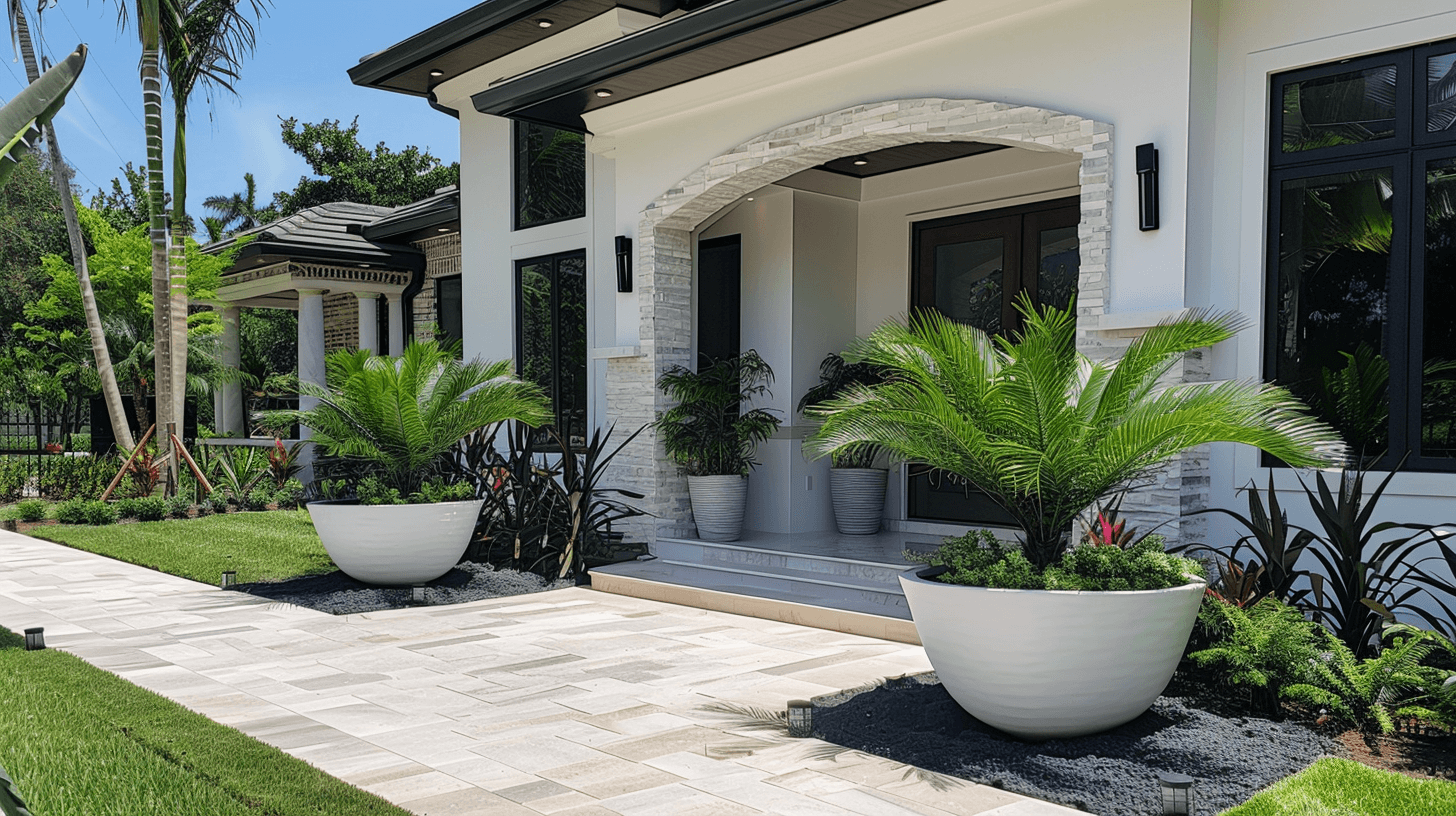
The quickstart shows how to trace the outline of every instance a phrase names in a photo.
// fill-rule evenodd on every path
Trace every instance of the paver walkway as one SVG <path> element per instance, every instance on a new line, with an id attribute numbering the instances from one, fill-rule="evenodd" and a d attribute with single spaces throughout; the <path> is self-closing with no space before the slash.
<path id="1" fill-rule="evenodd" d="M 850 751 L 825 759 L 826 742 L 769 738 L 721 711 L 750 705 L 781 712 L 787 702 L 929 667 L 919 647 L 577 589 L 458 605 L 338 617 L 214 588 L 24 536 L 0 531 L 0 624 L 12 629 L 44 625 L 47 642 L 274 746 L 417 813 L 463 816 L 669 816 L 757 814 L 1051 816 L 1075 812 L 991 788 L 922 773 L 898 763 Z"/>

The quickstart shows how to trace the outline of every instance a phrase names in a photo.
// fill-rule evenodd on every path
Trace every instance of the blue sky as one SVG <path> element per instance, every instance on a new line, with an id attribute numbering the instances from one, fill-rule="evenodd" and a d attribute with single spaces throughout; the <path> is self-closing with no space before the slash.
<path id="1" fill-rule="evenodd" d="M 291 189 L 309 168 L 279 140 L 279 117 L 296 117 L 302 122 L 359 117 L 361 142 L 371 147 L 382 140 L 395 151 L 413 143 L 448 162 L 459 160 L 458 121 L 429 107 L 424 99 L 353 86 L 345 72 L 365 54 L 380 50 L 476 4 L 470 0 L 274 0 L 272 11 L 257 24 L 257 51 L 243 66 L 236 97 L 221 91 L 208 102 L 201 91 L 194 94 L 188 133 L 189 209 L 195 217 L 205 215 L 200 202 L 209 195 L 241 192 L 243 172 L 254 173 L 262 205 L 278 190 Z M 145 163 L 138 63 L 140 48 L 133 28 L 118 32 L 114 3 L 97 0 L 62 0 L 42 14 L 43 49 L 56 61 L 84 41 L 91 50 L 83 74 L 56 121 L 65 158 L 79 170 L 76 179 L 86 201 L 98 185 L 107 187 L 126 162 Z M 21 89 L 25 71 L 9 45 L 8 32 L 0 59 L 0 100 L 8 100 Z M 165 112 L 169 143 L 172 113 Z M 33 13 L 35 0 L 26 0 Z"/>

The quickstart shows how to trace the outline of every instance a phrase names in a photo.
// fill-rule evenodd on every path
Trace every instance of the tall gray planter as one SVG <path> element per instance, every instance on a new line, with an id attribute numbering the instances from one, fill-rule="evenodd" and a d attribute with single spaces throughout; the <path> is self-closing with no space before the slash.
<path id="1" fill-rule="evenodd" d="M 887 470 L 875 468 L 831 468 L 829 472 L 831 498 L 837 528 L 842 535 L 872 535 L 880 529 L 884 505 L 887 481 Z"/>
<path id="2" fill-rule="evenodd" d="M 741 536 L 746 503 L 748 481 L 746 476 L 736 475 L 714 475 L 710 476 L 689 476 L 688 480 L 692 511 L 700 539 L 706 541 L 729 542 L 738 540 Z"/>

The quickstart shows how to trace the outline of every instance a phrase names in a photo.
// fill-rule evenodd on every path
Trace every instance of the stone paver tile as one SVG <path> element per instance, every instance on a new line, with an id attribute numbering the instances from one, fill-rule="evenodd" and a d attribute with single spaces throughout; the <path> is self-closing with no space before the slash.
<path id="1" fill-rule="evenodd" d="M 471 748 L 473 752 L 528 773 L 537 773 L 554 768 L 599 758 L 603 755 L 600 751 L 543 733 L 536 737 L 483 743 Z"/>
<path id="2" fill-rule="evenodd" d="M 680 784 L 673 784 L 631 793 L 601 801 L 599 805 L 610 812 L 624 816 L 747 816 L 766 812 L 777 813 L 776 811 L 764 811 L 745 806 L 721 797 Z"/>
<path id="3" fill-rule="evenodd" d="M 947 816 L 947 811 L 931 805 L 927 805 L 896 797 L 877 790 L 868 790 L 857 787 L 825 794 L 816 797 L 822 800 L 842 807 L 860 816 Z"/>
<path id="4" fill-rule="evenodd" d="M 678 752 L 644 760 L 642 764 L 664 771 L 685 779 L 695 779 L 738 772 L 743 770 L 743 766 L 731 761 L 711 758 L 703 755 L 687 752 Z"/>
<path id="5" fill-rule="evenodd" d="M 543 799 L 570 792 L 572 789 L 549 779 L 538 780 L 524 784 L 495 790 L 495 794 L 501 797 L 517 803 L 527 803 L 534 800 Z"/>
<path id="6" fill-rule="evenodd" d="M 381 796 L 392 801 L 403 802 L 469 789 L 478 790 L 469 783 L 439 771 L 431 770 L 427 772 L 366 784 L 358 784 L 363 789 Z"/>
<path id="7" fill-rule="evenodd" d="M 607 809 L 597 805 L 594 804 L 575 807 L 565 810 L 555 812 L 552 816 L 621 816 L 620 812 Z"/>
<path id="8" fill-rule="evenodd" d="M 856 784 L 844 779 L 806 769 L 800 769 L 785 774 L 766 778 L 764 782 L 789 790 L 813 796 L 819 796 L 855 788 Z"/>
<path id="9" fill-rule="evenodd" d="M 593 805 L 597 800 L 581 792 L 572 790 L 565 793 L 524 803 L 530 809 L 546 816 L 550 816 L 565 811 L 573 811 L 584 807 Z"/>
<path id="10" fill-rule="evenodd" d="M 538 780 L 536 776 L 487 758 L 472 754 L 472 758 L 442 763 L 437 766 L 439 770 L 466 781 L 478 787 L 492 791 L 526 784 Z"/>
<path id="11" fill-rule="evenodd" d="M 537 812 L 477 788 L 466 789 L 403 801 L 402 807 L 421 816 L 537 816 Z"/>
<path id="12" fill-rule="evenodd" d="M 804 796 L 764 782 L 766 775 L 760 772 L 746 771 L 738 774 L 685 781 L 683 784 L 742 805 L 769 813 L 791 816 L 864 816 L 860 812 L 812 797 Z"/>
<path id="13" fill-rule="evenodd" d="M 1021 801 L 983 812 L 980 816 L 1075 816 L 1084 812 L 1038 800 L 1022 799 Z"/>
<path id="14" fill-rule="evenodd" d="M 981 814 L 999 807 L 1023 801 L 1023 797 L 995 788 L 971 783 L 958 779 L 936 775 L 946 787 L 938 788 L 926 782 L 919 775 L 913 774 L 908 778 L 880 786 L 877 790 L 908 800 L 932 806 L 958 816 L 971 816 Z"/>
<path id="15" fill-rule="evenodd" d="M 609 755 L 596 759 L 543 771 L 539 775 L 598 799 L 604 799 L 644 789 L 673 783 L 678 780 L 678 776 Z"/>
<path id="16" fill-rule="evenodd" d="M 684 751 L 712 756 L 714 748 L 747 744 L 752 742 L 715 729 L 693 726 L 664 733 L 616 741 L 598 746 L 601 750 L 619 757 L 637 762 L 672 753 Z"/>
<path id="17" fill-rule="evenodd" d="M 433 722 L 446 723 L 451 721 L 439 716 L 421 716 L 417 714 L 403 714 L 378 705 L 365 703 L 341 706 L 310 712 L 311 718 L 355 736 L 364 737 L 413 728 Z"/>
<path id="18" fill-rule="evenodd" d="M 677 715 L 664 712 L 658 712 L 639 717 L 627 718 L 616 721 L 613 727 L 622 734 L 633 736 L 665 732 L 695 725 L 694 721 Z"/>

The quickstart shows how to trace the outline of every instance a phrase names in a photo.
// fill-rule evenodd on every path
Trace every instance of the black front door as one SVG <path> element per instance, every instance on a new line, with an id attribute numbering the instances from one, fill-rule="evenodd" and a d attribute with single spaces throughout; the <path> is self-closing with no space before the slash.
<path id="1" fill-rule="evenodd" d="M 698 250 L 697 342 L 699 358 L 721 359 L 738 355 L 741 342 L 741 235 L 727 236 L 699 241 Z"/>
<path id="2" fill-rule="evenodd" d="M 913 225 L 912 309 L 935 309 L 953 319 L 997 335 L 1016 331 L 1021 323 L 1014 304 L 1023 291 L 1040 304 L 1065 308 L 1076 291 L 1079 265 L 1077 234 L 1079 210 L 1076 198 L 934 220 Z M 1012 518 L 985 494 L 949 473 L 911 464 L 909 471 L 908 514 L 911 518 L 973 524 L 1012 525 Z"/>

